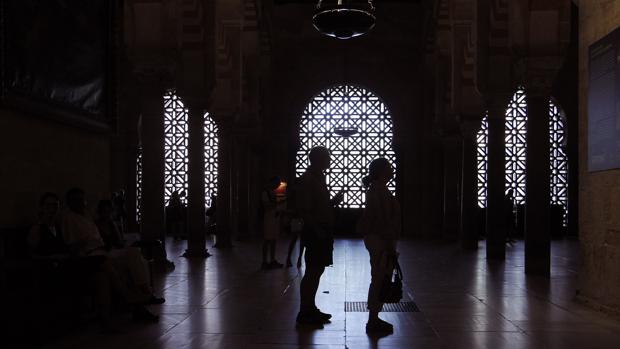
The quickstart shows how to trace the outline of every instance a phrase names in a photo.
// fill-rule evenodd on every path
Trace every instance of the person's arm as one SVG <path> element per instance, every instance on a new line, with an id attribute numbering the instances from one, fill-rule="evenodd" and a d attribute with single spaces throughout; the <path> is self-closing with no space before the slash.
<path id="1" fill-rule="evenodd" d="M 317 225 L 314 212 L 313 197 L 312 188 L 310 188 L 307 178 L 299 181 L 297 188 L 295 201 L 297 213 L 304 223 L 304 230 L 313 231 L 317 230 Z"/>

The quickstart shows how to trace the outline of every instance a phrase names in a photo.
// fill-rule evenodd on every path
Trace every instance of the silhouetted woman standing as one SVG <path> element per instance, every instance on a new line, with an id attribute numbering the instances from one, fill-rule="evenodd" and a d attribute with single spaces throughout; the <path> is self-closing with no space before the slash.
<path id="1" fill-rule="evenodd" d="M 378 315 L 383 306 L 379 296 L 385 276 L 391 274 L 393 266 L 391 257 L 397 255 L 396 249 L 397 239 L 401 229 L 400 205 L 387 187 L 388 182 L 393 178 L 393 168 L 386 158 L 377 158 L 369 164 L 369 174 L 363 179 L 364 185 L 367 189 L 366 198 L 366 206 L 357 229 L 363 234 L 365 245 L 370 254 L 371 274 L 371 282 L 368 295 L 368 303 L 369 317 L 366 327 L 366 333 L 389 333 L 393 332 L 393 326 L 389 323 L 380 319 Z"/>

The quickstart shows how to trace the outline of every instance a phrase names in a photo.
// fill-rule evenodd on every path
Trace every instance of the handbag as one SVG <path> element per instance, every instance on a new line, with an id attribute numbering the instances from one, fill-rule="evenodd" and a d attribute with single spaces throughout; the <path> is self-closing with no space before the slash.
<path id="1" fill-rule="evenodd" d="M 393 257 L 394 259 L 394 266 L 392 272 L 386 276 L 382 284 L 381 290 L 379 296 L 381 303 L 398 303 L 403 297 L 402 281 L 403 279 L 402 271 L 398 262 L 397 257 Z"/>

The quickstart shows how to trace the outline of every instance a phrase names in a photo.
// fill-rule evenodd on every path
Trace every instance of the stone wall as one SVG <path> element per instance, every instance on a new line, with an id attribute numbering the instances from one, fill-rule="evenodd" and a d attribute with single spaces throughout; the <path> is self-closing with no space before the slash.
<path id="1" fill-rule="evenodd" d="M 579 152 L 580 163 L 579 214 L 582 255 L 582 264 L 580 272 L 580 298 L 604 309 L 616 312 L 620 311 L 620 169 L 589 174 L 587 167 L 588 74 L 588 49 L 590 45 L 620 26 L 620 0 L 581 0 L 579 6 L 580 17 L 579 52 L 580 103 L 579 133 L 580 143 Z"/>
<path id="2" fill-rule="evenodd" d="M 0 140 L 0 185 L 2 197 L 0 201 L 0 228 L 28 225 L 36 218 L 38 199 L 43 192 L 51 191 L 63 196 L 67 189 L 78 185 L 86 190 L 90 209 L 94 210 L 99 199 L 110 196 L 110 144 L 107 136 L 56 122 L 0 108 L 0 129 L 2 133 Z"/>

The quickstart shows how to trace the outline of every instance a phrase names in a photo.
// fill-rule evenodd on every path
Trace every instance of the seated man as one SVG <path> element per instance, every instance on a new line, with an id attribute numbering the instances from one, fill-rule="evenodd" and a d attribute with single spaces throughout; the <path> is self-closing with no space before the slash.
<path id="1" fill-rule="evenodd" d="M 64 215 L 62 221 L 62 228 L 64 240 L 72 251 L 78 255 L 83 256 L 89 256 L 102 255 L 107 257 L 116 271 L 121 277 L 125 275 L 130 283 L 145 296 L 148 296 L 148 304 L 160 304 L 165 302 L 164 298 L 159 298 L 154 296 L 150 286 L 150 280 L 147 263 L 138 248 L 130 247 L 108 250 L 95 223 L 86 211 L 86 203 L 84 191 L 78 188 L 73 188 L 67 192 L 67 200 L 68 210 Z"/>

